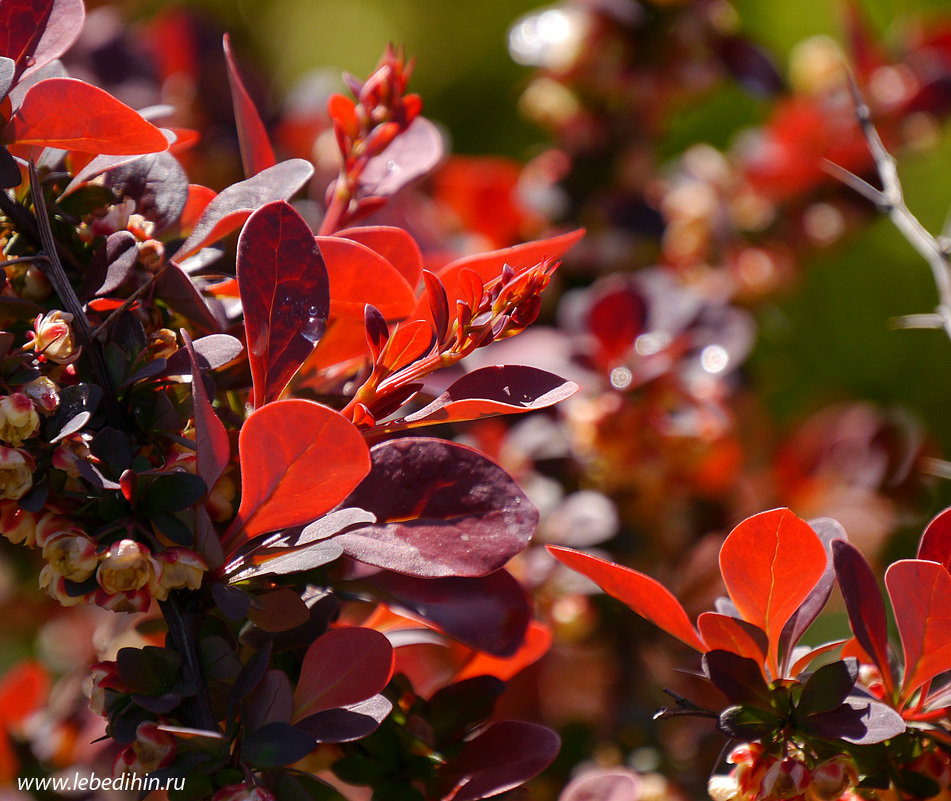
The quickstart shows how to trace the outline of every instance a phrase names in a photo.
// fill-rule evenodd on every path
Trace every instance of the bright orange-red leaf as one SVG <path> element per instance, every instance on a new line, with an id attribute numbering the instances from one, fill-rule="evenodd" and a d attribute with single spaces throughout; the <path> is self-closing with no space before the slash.
<path id="1" fill-rule="evenodd" d="M 189 184 L 186 204 L 179 219 L 179 225 L 182 235 L 187 236 L 192 230 L 205 209 L 216 196 L 214 190 L 199 184 Z"/>
<path id="2" fill-rule="evenodd" d="M 378 362 L 390 372 L 394 372 L 410 364 L 427 353 L 433 342 L 433 328 L 429 322 L 422 320 L 415 320 L 398 327 L 390 337 L 381 353 Z"/>
<path id="3" fill-rule="evenodd" d="M 638 571 L 580 552 L 557 546 L 546 546 L 551 554 L 565 565 L 591 579 L 610 595 L 628 605 L 631 609 L 663 630 L 701 652 L 708 650 L 698 633 L 690 622 L 682 605 L 668 589 L 654 579 Z"/>
<path id="4" fill-rule="evenodd" d="M 48 78 L 37 83 L 29 89 L 4 134 L 6 142 L 114 155 L 143 154 L 167 150 L 168 142 L 161 130 L 144 119 L 140 114 L 98 87 L 73 78 Z"/>
<path id="5" fill-rule="evenodd" d="M 912 693 L 926 682 L 944 671 L 951 670 L 951 576 L 942 564 L 918 559 L 907 559 L 895 562 L 886 571 L 885 582 L 892 604 L 902 644 L 904 660 L 904 674 L 901 691 L 902 700 L 907 700 Z"/>
<path id="6" fill-rule="evenodd" d="M 394 266 L 406 280 L 411 287 L 416 287 L 420 279 L 423 259 L 419 246 L 410 234 L 402 228 L 387 226 L 367 226 L 345 229 L 337 232 L 337 236 L 353 240 L 370 248 Z"/>
<path id="7" fill-rule="evenodd" d="M 369 303 L 376 307 L 388 320 L 403 319 L 408 315 L 415 302 L 412 288 L 396 268 L 380 255 L 366 246 L 350 239 L 333 236 L 317 236 L 317 242 L 329 276 L 331 301 L 330 310 L 331 317 L 346 316 L 364 321 L 364 306 Z"/>
<path id="8" fill-rule="evenodd" d="M 251 414 L 244 423 L 239 436 L 239 454 L 242 482 L 241 502 L 236 521 L 226 542 L 226 551 L 259 534 L 311 522 L 335 506 L 353 490 L 370 469 L 369 451 L 359 431 L 345 418 L 335 411 L 314 402 L 301 399 L 288 399 L 266 404 Z"/>
<path id="9" fill-rule="evenodd" d="M 454 682 L 477 676 L 484 675 L 494 676 L 504 681 L 508 681 L 521 671 L 541 658 L 550 648 L 552 641 L 552 633 L 549 627 L 537 621 L 533 621 L 526 632 L 523 645 L 512 656 L 500 657 L 481 652 L 474 652 L 473 658 L 467 662 L 453 678 Z"/>
<path id="10" fill-rule="evenodd" d="M 821 541 L 809 525 L 787 509 L 775 509 L 755 515 L 737 525 L 723 544 L 719 558 L 721 573 L 730 596 L 743 619 L 765 631 L 769 642 L 767 663 L 773 675 L 778 675 L 778 643 L 783 626 L 809 594 L 825 571 L 827 556 Z"/>
<path id="11" fill-rule="evenodd" d="M 49 674 L 41 664 L 31 661 L 27 661 L 14 665 L 0 680 L 0 727 L 18 724 L 45 702 L 49 692 L 50 684 Z"/>
<path id="12" fill-rule="evenodd" d="M 699 615 L 697 622 L 698 631 L 709 650 L 721 649 L 755 661 L 762 669 L 766 658 L 767 642 L 765 633 L 753 625 L 729 616 L 711 612 L 706 612 Z"/>

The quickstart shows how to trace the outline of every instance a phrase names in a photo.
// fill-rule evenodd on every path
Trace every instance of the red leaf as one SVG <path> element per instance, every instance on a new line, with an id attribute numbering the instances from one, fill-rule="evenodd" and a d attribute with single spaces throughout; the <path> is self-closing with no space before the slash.
<path id="1" fill-rule="evenodd" d="M 241 79 L 232 51 L 229 34 L 225 33 L 223 39 L 223 48 L 226 61 L 243 166 L 246 177 L 250 177 L 272 166 L 277 162 L 263 123 L 255 106 Z"/>
<path id="2" fill-rule="evenodd" d="M 886 611 L 880 588 L 871 567 L 860 552 L 848 542 L 840 540 L 832 543 L 835 569 L 838 581 L 847 609 L 852 630 L 858 643 L 875 663 L 882 675 L 886 690 L 889 694 L 893 687 L 893 679 L 888 656 L 888 640 Z"/>
<path id="3" fill-rule="evenodd" d="M 204 481 L 209 493 L 230 461 L 231 451 L 228 434 L 222 422 L 216 415 L 207 395 L 192 341 L 186 330 L 182 328 L 181 333 L 191 364 L 192 390 L 196 436 L 196 451 L 197 473 Z"/>
<path id="4" fill-rule="evenodd" d="M 299 399 L 276 401 L 259 408 L 248 417 L 241 430 L 239 440 L 242 492 L 240 508 L 226 543 L 233 546 L 259 534 L 311 522 L 338 504 L 366 475 L 370 467 L 369 451 L 359 431 L 340 414 L 315 402 Z"/>
<path id="5" fill-rule="evenodd" d="M 251 215 L 240 235 L 237 256 L 237 275 L 244 316 L 253 386 L 254 407 L 258 408 L 278 397 L 323 334 L 330 306 L 327 270 L 309 227 L 296 211 L 284 201 L 280 200 L 261 207 Z"/>
<path id="6" fill-rule="evenodd" d="M 640 616 L 653 623 L 663 630 L 701 652 L 708 650 L 697 632 L 691 624 L 683 607 L 670 591 L 654 579 L 637 571 L 588 554 L 557 546 L 545 546 L 553 556 L 567 566 L 593 580 L 607 593 L 624 603 Z"/>
<path id="7" fill-rule="evenodd" d="M 183 234 L 186 235 L 190 233 L 205 210 L 217 195 L 212 189 L 196 184 L 189 184 L 186 204 L 179 221 L 179 225 Z"/>
<path id="8" fill-rule="evenodd" d="M 4 134 L 6 142 L 114 155 L 141 154 L 163 151 L 168 148 L 168 142 L 161 130 L 147 121 L 138 113 L 98 87 L 73 78 L 50 78 L 38 82 L 27 91 Z"/>
<path id="9" fill-rule="evenodd" d="M 429 172 L 438 165 L 444 154 L 443 137 L 434 124 L 422 117 L 418 117 L 377 156 L 369 160 L 360 177 L 361 190 L 367 194 L 378 197 L 388 197 Z"/>
<path id="10" fill-rule="evenodd" d="M 397 327 L 388 340 L 378 360 L 379 365 L 389 373 L 393 373 L 411 364 L 426 354 L 433 345 L 434 332 L 431 323 L 423 320 L 414 320 Z"/>
<path id="11" fill-rule="evenodd" d="M 460 272 L 464 269 L 472 270 L 485 284 L 501 274 L 503 264 L 509 264 L 517 274 L 538 264 L 547 258 L 559 258 L 584 236 L 584 229 L 577 230 L 557 236 L 486 253 L 469 256 L 453 261 L 436 272 L 446 288 L 450 310 L 455 308 L 455 301 L 464 297 L 460 279 Z M 410 316 L 414 319 L 431 319 L 428 299 L 424 293 L 418 300 Z"/>
<path id="12" fill-rule="evenodd" d="M 395 267 L 370 248 L 350 239 L 333 236 L 317 236 L 316 240 L 326 265 L 330 283 L 331 302 L 330 311 L 333 316 L 346 316 L 363 321 L 365 303 L 372 303 L 388 320 L 401 319 L 407 316 L 415 301 L 412 288 Z"/>
<path id="13" fill-rule="evenodd" d="M 723 544 L 719 558 L 721 572 L 728 592 L 743 619 L 766 632 L 769 643 L 767 663 L 773 676 L 778 676 L 778 643 L 783 626 L 810 593 L 824 573 L 827 561 L 825 548 L 810 526 L 787 509 L 777 509 L 754 515 L 737 525 Z"/>
<path id="14" fill-rule="evenodd" d="M 903 648 L 904 674 L 901 690 L 901 698 L 904 702 L 916 690 L 932 678 L 951 668 L 951 576 L 942 564 L 916 559 L 906 559 L 893 563 L 885 573 L 885 582 L 892 604 Z"/>
<path id="15" fill-rule="evenodd" d="M 371 451 L 372 468 L 362 483 L 347 497 L 344 506 L 363 508 L 376 516 L 377 524 L 349 530 L 335 538 L 349 556 L 367 564 L 419 577 L 459 576 L 483 576 L 502 567 L 510 558 L 525 548 L 538 525 L 538 513 L 514 481 L 502 468 L 472 448 L 436 439 L 409 437 L 377 444 Z"/>
<path id="16" fill-rule="evenodd" d="M 947 508 L 937 515 L 924 530 L 919 546 L 917 555 L 918 559 L 938 562 L 944 565 L 945 569 L 951 571 L 951 508 Z"/>
<path id="17" fill-rule="evenodd" d="M 240 227 L 253 211 L 269 203 L 290 198 L 309 180 L 313 173 L 313 165 L 302 159 L 289 159 L 266 169 L 250 178 L 230 186 L 220 192 L 206 207 L 191 233 L 172 258 L 179 261 L 218 240 Z"/>
<path id="18" fill-rule="evenodd" d="M 555 733 L 538 724 L 516 721 L 497 721 L 464 745 L 460 753 L 450 759 L 439 771 L 446 789 L 440 797 L 441 801 L 476 801 L 494 796 L 517 787 L 537 775 L 553 761 L 560 748 L 560 740 Z"/>
<path id="19" fill-rule="evenodd" d="M 494 676 L 504 681 L 509 681 L 522 670 L 535 662 L 548 652 L 552 642 L 552 633 L 549 627 L 542 623 L 534 621 L 529 624 L 523 643 L 515 653 L 505 657 L 495 656 L 485 653 L 476 653 L 453 678 L 454 682 L 477 676 L 486 675 Z"/>
<path id="20" fill-rule="evenodd" d="M 298 683 L 294 695 L 294 722 L 321 711 L 358 703 L 378 694 L 386 685 L 392 673 L 394 661 L 392 646 L 384 635 L 369 628 L 352 627 L 329 631 L 312 643 L 305 654 Z"/>
<path id="21" fill-rule="evenodd" d="M 768 643 L 764 632 L 751 624 L 726 615 L 706 611 L 698 617 L 697 626 L 700 634 L 708 650 L 724 650 L 755 661 L 762 668 L 765 662 Z"/>
<path id="22" fill-rule="evenodd" d="M 29 70 L 36 70 L 63 54 L 77 39 L 82 29 L 85 15 L 82 0 L 4 0 L 0 5 L 0 54 L 10 58 L 16 63 L 18 76 Z"/>
<path id="23" fill-rule="evenodd" d="M 425 407 L 405 417 L 400 424 L 425 425 L 440 422 L 472 420 L 491 415 L 526 412 L 553 405 L 576 393 L 579 389 L 577 384 L 537 368 L 511 365 L 480 368 L 455 381 L 444 393 Z"/>
<path id="24" fill-rule="evenodd" d="M 416 287 L 420 278 L 423 258 L 419 246 L 410 234 L 402 228 L 387 226 L 365 226 L 345 229 L 337 232 L 336 236 L 350 239 L 366 246 L 381 256 L 397 269 L 411 287 Z"/>
<path id="25" fill-rule="evenodd" d="M 46 670 L 39 662 L 25 661 L 16 665 L 0 678 L 0 728 L 19 724 L 45 702 L 50 688 L 50 679 Z"/>

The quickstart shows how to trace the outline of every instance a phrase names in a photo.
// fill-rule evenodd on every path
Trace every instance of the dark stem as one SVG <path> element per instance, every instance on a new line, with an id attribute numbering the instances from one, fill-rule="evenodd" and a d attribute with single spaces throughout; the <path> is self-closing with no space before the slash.
<path id="1" fill-rule="evenodd" d="M 173 590 L 165 601 L 160 601 L 159 605 L 168 626 L 172 647 L 182 656 L 182 677 L 185 683 L 195 688 L 197 692 L 183 701 L 183 713 L 188 725 L 201 730 L 216 732 L 220 731 L 211 705 L 198 648 L 198 632 L 201 620 L 198 611 L 188 608 L 188 603 L 183 603 L 182 592 Z"/>

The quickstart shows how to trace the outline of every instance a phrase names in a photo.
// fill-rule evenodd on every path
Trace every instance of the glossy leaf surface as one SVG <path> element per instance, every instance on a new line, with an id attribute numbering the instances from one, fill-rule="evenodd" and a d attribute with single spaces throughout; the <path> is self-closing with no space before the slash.
<path id="1" fill-rule="evenodd" d="M 180 260 L 213 243 L 240 227 L 253 211 L 271 202 L 290 199 L 313 175 L 313 165 L 302 159 L 291 159 L 279 163 L 241 182 L 231 185 L 220 192 L 206 207 L 186 240 L 172 258 Z"/>
<path id="2" fill-rule="evenodd" d="M 389 680 L 393 667 L 393 650 L 385 636 L 372 629 L 357 627 L 349 627 L 329 631 L 311 644 L 304 657 L 300 678 L 294 694 L 294 720 L 301 720 L 322 711 L 354 704 L 367 700 L 381 691 Z"/>
<path id="3" fill-rule="evenodd" d="M 35 0 L 28 2 L 21 0 L 5 0 L 0 6 L 0 54 L 13 60 L 16 64 L 18 77 L 28 70 L 36 70 L 63 54 L 77 39 L 82 29 L 85 13 L 82 0 Z"/>
<path id="4" fill-rule="evenodd" d="M 275 201 L 255 211 L 247 221 L 238 241 L 237 272 L 244 317 L 253 385 L 254 406 L 258 408 L 278 397 L 323 334 L 330 306 L 329 282 L 323 259 L 308 225 L 286 201 Z"/>
<path id="5" fill-rule="evenodd" d="M 419 577 L 480 576 L 498 569 L 526 546 L 537 526 L 538 513 L 515 482 L 504 470 L 474 449 L 441 440 L 410 437 L 382 443 L 371 449 L 372 468 L 362 483 L 344 501 L 343 506 L 363 508 L 376 516 L 377 523 L 344 533 L 336 538 L 349 556 L 367 564 Z"/>
<path id="6" fill-rule="evenodd" d="M 235 531 L 241 531 L 240 542 L 262 533 L 309 523 L 338 504 L 363 478 L 370 468 L 369 452 L 361 435 L 351 423 L 336 412 L 315 402 L 299 399 L 290 399 L 267 404 L 248 417 L 239 435 L 239 453 L 242 482 L 242 493 Z"/>
<path id="7" fill-rule="evenodd" d="M 707 648 L 689 620 L 683 607 L 670 591 L 654 579 L 640 572 L 599 558 L 588 554 L 557 546 L 546 546 L 551 554 L 562 563 L 592 580 L 607 593 L 621 601 L 642 617 L 653 623 L 663 630 L 703 653 Z"/>
<path id="8" fill-rule="evenodd" d="M 826 566 L 826 552 L 818 537 L 808 524 L 786 509 L 777 509 L 755 515 L 738 524 L 723 543 L 719 558 L 721 573 L 730 596 L 743 619 L 766 632 L 769 644 L 767 662 L 774 676 L 778 674 L 777 654 L 780 634 L 784 625 L 808 596 L 824 573 Z"/>
<path id="9" fill-rule="evenodd" d="M 20 144 L 116 155 L 153 153 L 167 149 L 168 143 L 161 131 L 132 109 L 97 87 L 74 78 L 51 78 L 39 82 L 29 89 L 3 135 L 6 141 Z"/>

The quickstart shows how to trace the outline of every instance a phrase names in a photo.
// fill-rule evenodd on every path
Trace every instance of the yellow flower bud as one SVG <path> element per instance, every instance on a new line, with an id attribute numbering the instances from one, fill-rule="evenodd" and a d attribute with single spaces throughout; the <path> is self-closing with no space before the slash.
<path id="1" fill-rule="evenodd" d="M 97 573 L 97 579 L 100 586 L 105 592 L 111 595 L 118 593 L 138 590 L 144 587 L 154 575 L 153 562 L 147 549 L 142 545 L 131 539 L 124 539 L 112 545 L 102 557 Z"/>
<path id="2" fill-rule="evenodd" d="M 0 440 L 11 445 L 20 445 L 23 441 L 36 435 L 39 430 L 40 418 L 31 400 L 25 394 L 18 392 L 7 396 L 0 397 Z"/>
<path id="3" fill-rule="evenodd" d="M 158 600 L 165 600 L 171 590 L 187 588 L 193 590 L 198 589 L 201 585 L 203 576 L 207 569 L 205 562 L 195 552 L 182 548 L 169 548 L 160 552 L 154 560 L 156 570 L 156 574 L 150 586 L 153 596 Z"/>
<path id="4" fill-rule="evenodd" d="M 70 364 L 78 358 L 81 352 L 81 347 L 76 344 L 70 323 L 74 320 L 72 314 L 58 310 L 54 310 L 44 315 L 38 316 L 34 323 L 35 338 L 33 344 L 35 352 L 58 364 Z"/>
<path id="5" fill-rule="evenodd" d="M 49 539 L 43 547 L 43 555 L 54 570 L 70 581 L 81 582 L 90 577 L 96 569 L 99 561 L 96 551 L 96 543 L 84 534 L 64 533 Z"/>
<path id="6" fill-rule="evenodd" d="M 35 544 L 36 528 L 37 522 L 35 514 L 22 509 L 15 501 L 9 500 L 0 501 L 0 533 L 14 544 L 21 544 L 31 547 Z"/>
<path id="7" fill-rule="evenodd" d="M 31 489 L 33 484 L 32 475 L 34 466 L 32 457 L 26 452 L 16 448 L 0 446 L 0 499 L 8 499 L 17 500 L 21 498 Z"/>

